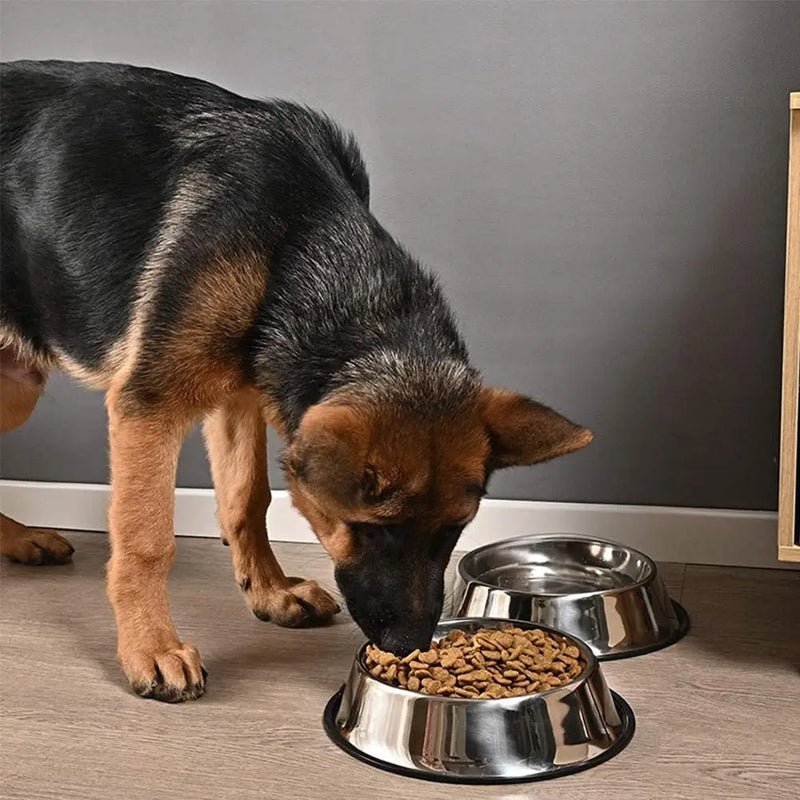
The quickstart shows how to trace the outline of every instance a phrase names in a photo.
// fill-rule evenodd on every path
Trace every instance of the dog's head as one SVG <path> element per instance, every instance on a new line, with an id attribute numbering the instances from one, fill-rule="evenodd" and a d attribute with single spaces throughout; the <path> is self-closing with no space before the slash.
<path id="1" fill-rule="evenodd" d="M 362 403 L 337 397 L 309 408 L 287 449 L 285 463 L 292 499 L 335 562 L 337 582 L 354 619 L 368 637 L 384 648 L 400 654 L 427 647 L 442 609 L 444 570 L 463 528 L 475 517 L 489 477 L 495 469 L 544 461 L 579 449 L 590 442 L 593 434 L 546 407 L 523 396 L 497 389 L 481 388 L 464 404 L 459 414 L 421 414 L 399 404 Z"/>

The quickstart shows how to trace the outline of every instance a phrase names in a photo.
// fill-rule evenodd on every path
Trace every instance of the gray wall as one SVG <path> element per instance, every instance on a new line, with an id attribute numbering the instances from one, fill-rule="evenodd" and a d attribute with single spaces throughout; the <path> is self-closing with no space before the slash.
<path id="1" fill-rule="evenodd" d="M 388 228 L 441 274 L 475 357 L 488 380 L 534 394 L 596 431 L 595 445 L 561 462 L 498 476 L 491 489 L 497 497 L 775 509 L 776 499 L 787 146 L 787 93 L 800 88 L 800 4 L 775 2 L 401 2 L 127 3 L 9 2 L 2 5 L 2 57 L 116 60 L 164 68 L 207 78 L 246 95 L 292 97 L 325 109 L 357 133 L 371 169 L 375 212 Z M 3 441 L 2 475 L 8 478 L 105 482 L 106 458 L 102 398 L 55 376 L 30 423 Z M 178 485 L 207 487 L 209 479 L 199 437 L 193 437 L 184 451 Z"/>

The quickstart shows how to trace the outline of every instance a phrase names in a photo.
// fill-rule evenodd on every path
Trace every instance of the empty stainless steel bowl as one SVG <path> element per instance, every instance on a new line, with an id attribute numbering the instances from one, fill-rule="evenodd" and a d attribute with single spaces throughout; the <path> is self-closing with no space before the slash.
<path id="1" fill-rule="evenodd" d="M 583 643 L 538 625 L 480 618 L 442 621 L 434 633 L 437 640 L 456 628 L 472 633 L 482 628 L 539 627 L 579 648 L 583 671 L 574 681 L 543 693 L 503 699 L 467 699 L 426 695 L 383 683 L 369 674 L 365 665 L 365 645 L 356 656 L 349 678 L 343 688 L 329 701 L 324 714 L 324 727 L 334 743 L 355 757 L 370 764 L 402 775 L 458 783 L 491 783 L 522 782 L 568 774 L 603 762 L 622 750 L 632 738 L 635 724 L 633 713 L 626 702 L 608 689 L 596 658 Z"/>
<path id="2" fill-rule="evenodd" d="M 488 545 L 468 553 L 458 564 L 455 597 L 459 599 L 455 617 L 487 616 L 528 621 L 560 630 L 586 642 L 600 660 L 633 656 L 660 649 L 680 639 L 689 628 L 689 617 L 681 606 L 670 600 L 657 566 L 649 557 L 624 545 L 589 537 L 560 534 L 514 538 Z"/>

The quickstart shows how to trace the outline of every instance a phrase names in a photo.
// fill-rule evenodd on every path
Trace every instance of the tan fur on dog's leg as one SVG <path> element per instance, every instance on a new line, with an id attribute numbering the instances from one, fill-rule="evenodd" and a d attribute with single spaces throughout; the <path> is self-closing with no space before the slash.
<path id="1" fill-rule="evenodd" d="M 253 392 L 243 390 L 206 418 L 204 431 L 217 497 L 219 523 L 232 554 L 235 576 L 246 597 L 248 606 L 257 617 L 291 627 L 327 623 L 339 609 L 332 597 L 314 582 L 285 576 L 273 553 L 268 540 L 266 518 L 270 497 L 267 467 L 266 429 L 257 395 Z"/>
<path id="2" fill-rule="evenodd" d="M 17 348 L 6 346 L 0 348 L 0 433 L 4 433 L 20 426 L 30 417 L 44 388 L 47 376 L 42 370 L 31 367 L 17 355 Z M 55 531 L 47 529 L 30 528 L 0 513 L 0 555 L 4 555 L 14 561 L 30 565 L 44 565 L 65 564 L 71 560 L 74 549 L 67 539 Z"/>
<path id="3" fill-rule="evenodd" d="M 0 432 L 4 433 L 20 426 L 29 418 L 32 413 L 44 386 L 43 382 L 38 386 L 33 383 L 19 381 L 4 374 L 0 373 Z"/>
<path id="4" fill-rule="evenodd" d="M 48 376 L 44 367 L 38 368 L 19 355 L 19 347 L 8 344 L 0 347 L 0 433 L 4 433 L 20 426 L 30 417 L 44 388 Z"/>
<path id="5" fill-rule="evenodd" d="M 180 641 L 169 614 L 168 603 L 168 576 L 175 554 L 173 524 L 175 475 L 180 447 L 191 422 L 169 408 L 159 415 L 139 416 L 122 407 L 118 393 L 113 388 L 108 395 L 112 485 L 112 498 L 109 515 L 112 554 L 107 569 L 108 592 L 116 616 L 118 631 L 118 658 L 136 694 L 169 702 L 194 699 L 204 694 L 205 674 L 197 648 Z"/>

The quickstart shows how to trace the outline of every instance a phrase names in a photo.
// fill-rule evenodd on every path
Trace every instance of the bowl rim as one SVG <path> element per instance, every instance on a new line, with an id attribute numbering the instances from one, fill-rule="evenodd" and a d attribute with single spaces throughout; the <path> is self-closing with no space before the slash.
<path id="1" fill-rule="evenodd" d="M 466 585 L 467 590 L 470 585 L 483 586 L 512 596 L 531 597 L 539 597 L 551 599 L 560 598 L 576 598 L 608 596 L 633 590 L 649 584 L 658 579 L 660 575 L 658 564 L 651 557 L 639 550 L 622 543 L 594 536 L 570 533 L 551 533 L 547 534 L 526 534 L 492 542 L 469 551 L 459 558 L 456 569 L 457 575 Z M 562 594 L 561 593 L 529 592 L 518 589 L 508 589 L 468 575 L 464 565 L 467 560 L 502 545 L 512 545 L 518 543 L 530 542 L 531 540 L 542 541 L 574 541 L 619 547 L 642 559 L 650 569 L 649 575 L 625 586 L 591 591 Z"/>
<path id="2" fill-rule="evenodd" d="M 443 624 L 453 624 L 453 629 L 457 629 L 462 623 L 477 623 L 481 624 L 494 622 L 509 627 L 520 627 L 530 629 L 538 629 L 565 638 L 577 646 L 585 663 L 581 674 L 567 683 L 544 691 L 513 697 L 489 698 L 468 698 L 432 695 L 389 684 L 370 674 L 366 667 L 364 658 L 366 649 L 372 642 L 366 641 L 357 650 L 354 660 L 354 667 L 367 681 L 379 684 L 387 689 L 403 693 L 402 697 L 415 696 L 431 700 L 472 703 L 478 700 L 506 701 L 517 705 L 520 701 L 548 696 L 558 692 L 572 693 L 592 675 L 600 669 L 598 658 L 587 644 L 573 635 L 552 627 L 524 620 L 495 617 L 450 617 L 440 619 L 437 625 L 437 629 Z"/>

